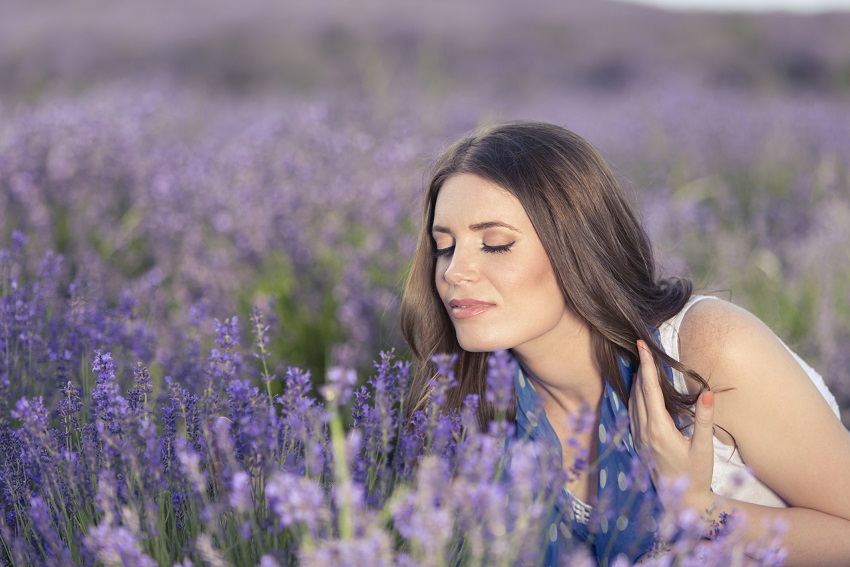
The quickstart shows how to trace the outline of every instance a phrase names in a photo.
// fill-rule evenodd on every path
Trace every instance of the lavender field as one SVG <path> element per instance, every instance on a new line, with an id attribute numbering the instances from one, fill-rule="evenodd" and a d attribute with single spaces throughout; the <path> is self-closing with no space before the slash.
<path id="1" fill-rule="evenodd" d="M 429 406 L 407 428 L 402 397 L 410 368 L 397 326 L 399 300 L 419 218 L 419 195 L 430 161 L 451 138 L 493 119 L 530 118 L 560 123 L 594 142 L 613 166 L 642 213 L 667 273 L 693 277 L 697 286 L 753 310 L 824 376 L 850 425 L 850 48 L 850 13 L 807 16 L 668 13 L 611 2 L 469 4 L 461 8 L 442 0 L 421 6 L 365 0 L 356 10 L 335 0 L 309 4 L 249 1 L 233 7 L 190 1 L 176 8 L 159 2 L 120 5 L 78 0 L 57 6 L 16 0 L 4 4 L 0 27 L 0 510 L 0 563 L 11 565 L 534 565 L 550 528 L 543 520 L 559 473 L 522 445 L 500 450 L 501 421 L 485 434 L 469 429 L 475 401 L 460 414 L 445 416 Z M 656 564 L 728 565 L 743 561 L 744 547 L 730 528 L 709 547 L 674 513 L 660 523 L 685 534 Z M 508 385 L 509 359 L 494 355 L 490 382 L 494 396 Z M 763 564 L 780 564 L 776 541 L 769 539 L 752 553 Z M 595 564 L 579 544 L 564 551 L 575 564 Z M 504 475 L 528 478 L 527 486 L 508 490 Z M 438 387 L 452 385 L 448 366 Z"/>

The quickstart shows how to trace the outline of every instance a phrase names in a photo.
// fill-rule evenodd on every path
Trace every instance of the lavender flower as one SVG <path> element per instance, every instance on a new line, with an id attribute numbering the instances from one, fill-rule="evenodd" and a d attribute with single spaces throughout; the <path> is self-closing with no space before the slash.
<path id="1" fill-rule="evenodd" d="M 506 351 L 495 351 L 488 356 L 487 387 L 485 397 L 487 403 L 491 404 L 498 415 L 504 415 L 510 407 L 514 396 L 514 380 L 517 370 L 517 366 L 512 356 Z"/>
<path id="2" fill-rule="evenodd" d="M 270 555 L 266 554 L 260 558 L 260 561 L 257 567 L 280 567 L 280 565 L 275 558 Z"/>
<path id="3" fill-rule="evenodd" d="M 277 397 L 276 401 L 281 404 L 283 417 L 294 417 L 302 414 L 307 408 L 313 404 L 313 400 L 309 395 L 312 386 L 310 373 L 294 367 L 289 367 L 284 377 L 284 385 L 283 394 Z"/>
<path id="4" fill-rule="evenodd" d="M 231 428 L 236 454 L 236 459 L 249 468 L 259 463 L 264 457 L 268 457 L 276 441 L 269 438 L 269 431 L 272 426 L 269 422 L 271 415 L 263 400 L 259 396 L 259 389 L 250 385 L 249 381 L 235 379 L 227 387 L 229 414 L 232 424 Z"/>
<path id="5" fill-rule="evenodd" d="M 207 387 L 208 395 L 236 377 L 241 367 L 241 357 L 237 351 L 239 336 L 238 318 L 232 316 L 221 323 L 216 318 L 214 322 L 216 329 L 216 342 L 221 350 L 217 349 L 211 349 L 208 361 L 208 371 L 209 377 Z"/>
<path id="6" fill-rule="evenodd" d="M 262 380 L 265 385 L 269 399 L 269 403 L 273 404 L 273 397 L 271 391 L 271 383 L 276 377 L 269 372 L 267 361 L 271 354 L 268 349 L 270 325 L 267 324 L 265 317 L 255 305 L 250 318 L 252 333 L 255 339 L 254 344 L 256 350 L 251 354 L 260 361 L 262 366 Z"/>
<path id="7" fill-rule="evenodd" d="M 114 525 L 120 516 L 119 508 L 120 504 L 118 494 L 118 480 L 114 472 L 109 470 L 103 470 L 99 472 L 97 479 L 97 491 L 95 499 L 95 503 L 105 525 Z"/>
<path id="8" fill-rule="evenodd" d="M 434 457 L 429 457 L 422 460 L 416 479 L 417 489 L 396 502 L 392 509 L 395 529 L 405 538 L 409 540 L 420 550 L 422 560 L 432 560 L 435 565 L 440 564 L 447 553 L 447 547 L 454 533 L 453 512 L 449 496 L 444 489 L 448 482 L 448 476 L 445 463 Z"/>
<path id="9" fill-rule="evenodd" d="M 314 532 L 329 519 L 329 510 L 322 489 L 312 480 L 285 472 L 279 472 L 274 474 L 267 480 L 265 494 L 270 508 L 279 519 L 278 525 L 282 528 L 287 528 L 296 524 L 303 524 L 309 530 Z"/>
<path id="10" fill-rule="evenodd" d="M 134 371 L 134 387 L 128 393 L 128 401 L 130 408 L 138 414 L 142 415 L 146 415 L 150 413 L 148 406 L 148 398 L 153 391 L 151 378 L 146 367 L 139 363 Z"/>
<path id="11" fill-rule="evenodd" d="M 354 388 L 357 382 L 357 376 L 355 370 L 339 367 L 332 367 L 327 372 L 325 385 L 321 389 L 322 396 L 330 403 L 340 405 L 346 405 L 350 399 Z"/>
<path id="12" fill-rule="evenodd" d="M 231 563 L 226 560 L 220 550 L 216 549 L 211 538 L 208 534 L 200 534 L 195 541 L 195 548 L 200 555 L 204 562 L 212 567 L 230 567 Z"/>
<path id="13" fill-rule="evenodd" d="M 238 346 L 239 340 L 239 333 L 238 318 L 234 316 L 226 319 L 222 323 L 217 319 L 214 320 L 216 331 L 216 335 L 215 339 L 220 348 L 224 350 L 232 350 Z"/>
<path id="14" fill-rule="evenodd" d="M 431 360 L 436 367 L 437 375 L 431 382 L 430 407 L 435 408 L 444 408 L 446 393 L 458 384 L 455 376 L 454 367 L 457 359 L 457 355 L 435 355 Z"/>
<path id="15" fill-rule="evenodd" d="M 79 390 L 71 381 L 67 381 L 61 390 L 62 396 L 59 401 L 56 409 L 56 413 L 60 422 L 58 431 L 59 437 L 59 445 L 69 450 L 73 435 L 79 431 L 80 425 L 80 411 L 82 408 L 82 403 Z"/>
<path id="16" fill-rule="evenodd" d="M 121 395 L 116 380 L 114 364 L 110 353 L 102 353 L 97 349 L 91 370 L 97 374 L 97 385 L 92 392 L 92 398 L 95 414 L 106 423 L 109 432 L 116 435 L 121 433 L 123 429 L 122 425 L 129 412 L 129 405 Z"/>
<path id="17" fill-rule="evenodd" d="M 84 544 L 97 561 L 108 567 L 122 567 L 128 565 L 136 565 L 140 567 L 156 567 L 156 562 L 142 551 L 140 544 L 134 534 L 126 528 L 121 526 L 113 527 L 101 523 L 89 530 L 85 537 Z"/>
<path id="18" fill-rule="evenodd" d="M 62 563 L 68 564 L 74 562 L 67 545 L 61 539 L 56 531 L 55 524 L 48 507 L 40 496 L 33 496 L 30 500 L 30 510 L 29 515 L 31 519 L 34 530 L 41 541 L 41 546 L 47 551 L 46 553 L 51 559 L 51 561 L 57 564 Z"/>
<path id="19" fill-rule="evenodd" d="M 244 514 L 253 509 L 251 485 L 250 475 L 243 471 L 238 471 L 232 474 L 229 497 L 229 503 L 230 507 L 239 513 Z"/>
<path id="20" fill-rule="evenodd" d="M 334 565 L 342 567 L 356 567 L 367 564 L 379 567 L 392 567 L 395 563 L 393 558 L 392 541 L 389 534 L 381 530 L 376 529 L 358 538 L 347 540 L 325 539 L 313 549 L 303 549 L 299 555 L 298 563 L 307 567 L 323 567 L 329 565 Z"/>
<path id="21" fill-rule="evenodd" d="M 167 403 L 163 403 L 160 407 L 160 419 L 163 425 L 163 429 L 160 442 L 160 456 L 159 461 L 164 467 L 163 474 L 168 476 L 177 471 L 176 447 L 177 423 L 180 414 L 179 405 L 176 400 L 172 399 Z"/>
<path id="22" fill-rule="evenodd" d="M 574 450 L 575 454 L 574 460 L 567 471 L 568 475 L 568 479 L 576 479 L 588 468 L 589 464 L 588 460 L 589 456 L 588 450 L 580 443 L 577 440 L 581 434 L 590 430 L 595 427 L 597 417 L 594 411 L 586 404 L 582 404 L 577 414 L 569 414 L 567 424 L 570 429 L 575 435 L 566 440 L 566 444 Z"/>
<path id="23" fill-rule="evenodd" d="M 185 476 L 194 490 L 198 493 L 204 493 L 207 489 L 208 475 L 202 468 L 200 456 L 193 450 L 183 438 L 177 437 L 175 441 L 175 453 L 182 472 Z"/>
<path id="24" fill-rule="evenodd" d="M 11 413 L 12 417 L 22 421 L 22 427 L 18 431 L 18 436 L 21 443 L 21 450 L 18 454 L 20 459 L 17 464 L 29 481 L 39 483 L 47 480 L 45 476 L 51 474 L 50 455 L 57 451 L 52 437 L 48 431 L 48 416 L 41 397 L 31 400 L 22 398 L 16 402 L 15 408 Z"/>

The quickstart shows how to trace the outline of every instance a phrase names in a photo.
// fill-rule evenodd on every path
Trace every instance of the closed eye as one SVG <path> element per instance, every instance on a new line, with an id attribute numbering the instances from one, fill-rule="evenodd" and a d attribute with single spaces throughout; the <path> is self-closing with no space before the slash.
<path id="1" fill-rule="evenodd" d="M 511 242 L 503 245 L 490 246 L 485 244 L 482 245 L 482 250 L 486 253 L 491 253 L 491 254 L 508 252 L 515 242 Z M 433 255 L 436 258 L 452 255 L 456 246 L 452 246 L 434 250 Z"/>
<path id="2" fill-rule="evenodd" d="M 454 252 L 455 246 L 445 247 L 447 248 L 438 249 L 434 250 L 433 255 L 435 258 L 450 255 Z"/>
<path id="3" fill-rule="evenodd" d="M 501 253 L 508 252 L 515 242 L 515 241 L 507 244 L 494 246 L 489 246 L 485 244 L 483 246 L 483 250 L 488 253 Z"/>

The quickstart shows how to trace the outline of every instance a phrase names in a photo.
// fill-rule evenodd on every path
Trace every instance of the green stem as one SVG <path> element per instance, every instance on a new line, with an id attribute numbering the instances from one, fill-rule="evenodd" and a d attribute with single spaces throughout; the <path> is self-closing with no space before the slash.
<path id="1" fill-rule="evenodd" d="M 329 407 L 331 412 L 330 427 L 332 449 L 334 460 L 334 475 L 339 497 L 339 525 L 340 537 L 344 540 L 351 539 L 353 535 L 352 507 L 351 494 L 351 485 L 347 463 L 344 429 L 336 402 L 330 402 Z"/>

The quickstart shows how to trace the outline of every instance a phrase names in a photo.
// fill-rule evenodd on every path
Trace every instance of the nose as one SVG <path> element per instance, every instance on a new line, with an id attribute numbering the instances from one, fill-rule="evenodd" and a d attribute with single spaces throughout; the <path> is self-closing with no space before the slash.
<path id="1" fill-rule="evenodd" d="M 477 280 L 479 275 L 478 267 L 468 254 L 461 253 L 457 246 L 443 275 L 446 282 L 453 285 L 460 285 L 466 283 L 471 283 Z"/>

